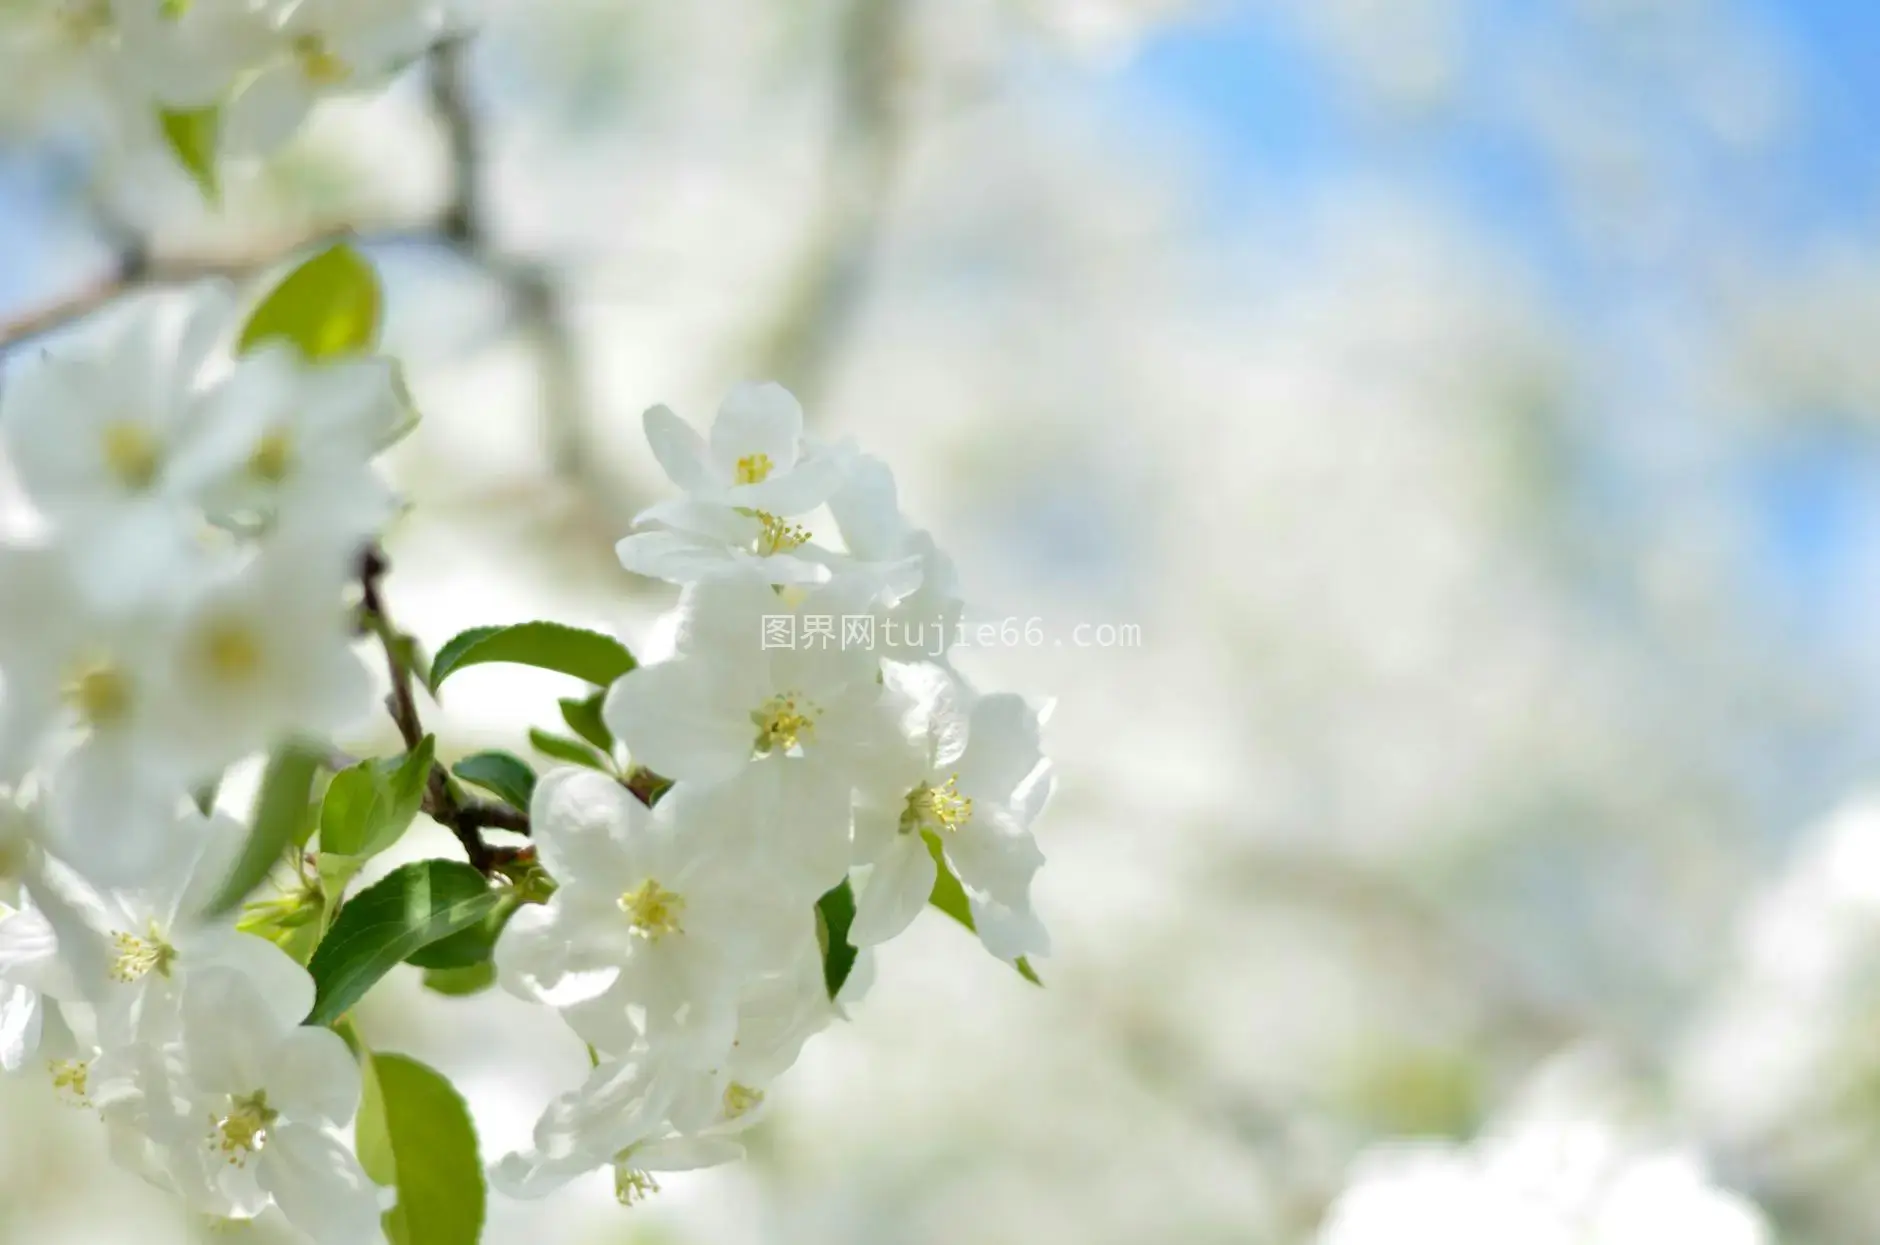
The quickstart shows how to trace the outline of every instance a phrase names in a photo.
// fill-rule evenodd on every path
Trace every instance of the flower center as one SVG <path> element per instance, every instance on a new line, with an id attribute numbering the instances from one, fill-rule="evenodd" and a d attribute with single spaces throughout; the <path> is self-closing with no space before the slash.
<path id="1" fill-rule="evenodd" d="M 958 775 L 954 774 L 938 786 L 922 782 L 910 792 L 900 822 L 900 832 L 911 833 L 927 830 L 950 834 L 959 831 L 970 819 L 972 812 L 972 800 L 959 794 L 957 788 Z"/>
<path id="2" fill-rule="evenodd" d="M 816 718 L 821 711 L 793 690 L 770 697 L 751 713 L 751 719 L 757 730 L 755 749 L 761 753 L 780 751 L 787 753 L 799 749 L 813 732 Z"/>
<path id="3" fill-rule="evenodd" d="M 146 425 L 132 421 L 117 421 L 106 425 L 102 432 L 102 453 L 106 467 L 128 490 L 139 492 L 148 489 L 155 480 L 161 464 L 161 446 Z"/>
<path id="4" fill-rule="evenodd" d="M 292 51 L 303 75 L 313 84 L 330 86 L 343 82 L 351 76 L 351 69 L 343 60 L 333 53 L 321 37 L 314 34 L 302 34 L 293 40 Z"/>
<path id="5" fill-rule="evenodd" d="M 48 1069 L 53 1087 L 63 1100 L 71 1105 L 86 1107 L 90 1105 L 89 1084 L 90 1061 L 68 1060 L 48 1061 Z"/>
<path id="6" fill-rule="evenodd" d="M 630 1207 L 643 1201 L 660 1190 L 660 1186 L 650 1174 L 629 1167 L 631 1148 L 620 1152 L 616 1157 L 614 1168 L 616 1198 L 620 1205 Z"/>
<path id="7" fill-rule="evenodd" d="M 804 527 L 790 524 L 787 520 L 764 511 L 755 511 L 755 516 L 762 526 L 755 543 L 755 552 L 761 556 L 769 556 L 798 548 L 809 541 L 811 535 Z"/>
<path id="8" fill-rule="evenodd" d="M 73 706 L 84 724 L 94 727 L 108 726 L 127 718 L 132 706 L 132 683 L 121 667 L 107 660 L 98 660 L 80 666 L 68 681 L 65 688 L 66 699 Z"/>
<path id="9" fill-rule="evenodd" d="M 229 1096 L 227 1114 L 221 1117 L 211 1116 L 211 1144 L 224 1155 L 231 1166 L 244 1167 L 248 1159 L 265 1148 L 269 1130 L 279 1118 L 279 1113 L 268 1105 L 266 1091 L 259 1091 L 249 1096 Z"/>
<path id="10" fill-rule="evenodd" d="M 767 454 L 757 453 L 739 458 L 736 464 L 735 482 L 740 485 L 760 483 L 767 479 L 773 470 L 773 463 Z"/>
<path id="11" fill-rule="evenodd" d="M 250 474 L 265 483 L 277 485 L 286 480 L 294 464 L 294 446 L 290 433 L 284 429 L 275 429 L 262 436 L 253 449 L 247 465 Z"/>
<path id="12" fill-rule="evenodd" d="M 727 1087 L 723 1096 L 723 1107 L 725 1119 L 731 1121 L 738 1119 L 759 1107 L 765 1099 L 764 1091 L 754 1089 L 737 1082 L 732 1082 Z"/>
<path id="13" fill-rule="evenodd" d="M 684 933 L 680 919 L 685 907 L 684 897 L 661 887 L 656 880 L 648 879 L 638 887 L 621 895 L 617 904 L 628 917 L 633 933 L 653 943 L 667 935 Z"/>
<path id="14" fill-rule="evenodd" d="M 253 678 L 262 665 L 263 653 L 260 641 L 253 628 L 238 620 L 226 619 L 212 623 L 204 629 L 199 638 L 200 652 L 209 674 L 226 683 L 242 683 Z"/>
<path id="15" fill-rule="evenodd" d="M 113 935 L 113 944 L 117 954 L 110 968 L 110 977 L 122 984 L 134 983 L 154 972 L 160 977 L 168 979 L 178 958 L 178 951 L 163 939 L 156 922 L 152 921 L 144 938 L 123 931 Z"/>

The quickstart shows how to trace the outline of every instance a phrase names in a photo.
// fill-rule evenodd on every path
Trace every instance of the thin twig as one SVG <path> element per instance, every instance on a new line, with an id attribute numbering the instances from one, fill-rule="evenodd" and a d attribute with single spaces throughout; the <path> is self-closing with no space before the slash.
<path id="1" fill-rule="evenodd" d="M 217 277 L 238 280 L 254 277 L 282 263 L 302 251 L 348 239 L 370 245 L 413 243 L 455 247 L 441 227 L 423 223 L 375 230 L 349 225 L 320 226 L 277 240 L 232 251 L 158 254 L 138 250 L 121 253 L 111 270 L 73 292 L 0 323 L 0 353 L 81 321 L 123 296 L 147 288 L 171 286 Z"/>
<path id="2" fill-rule="evenodd" d="M 381 583 L 390 566 L 382 550 L 374 545 L 361 556 L 359 575 L 362 612 L 367 630 L 377 638 L 383 651 L 391 686 L 386 707 L 409 751 L 420 746 L 425 736 L 413 686 L 413 674 L 407 655 L 407 638 L 397 631 L 386 608 Z M 471 864 L 486 874 L 494 873 L 516 856 L 513 850 L 491 848 L 480 831 L 491 827 L 525 835 L 531 831 L 528 815 L 503 804 L 459 797 L 443 764 L 434 762 L 429 774 L 422 806 L 424 812 L 453 833 L 462 845 Z"/>

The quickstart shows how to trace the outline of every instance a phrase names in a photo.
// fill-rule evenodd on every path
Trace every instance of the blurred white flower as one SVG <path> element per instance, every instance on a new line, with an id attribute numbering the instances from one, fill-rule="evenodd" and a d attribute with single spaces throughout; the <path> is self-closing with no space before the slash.
<path id="1" fill-rule="evenodd" d="M 97 1067 L 91 1093 L 105 1116 L 140 1127 L 160 1170 L 196 1212 L 220 1219 L 252 1219 L 273 1204 L 297 1230 L 321 1245 L 352 1245 L 381 1239 L 379 1194 L 338 1132 L 354 1117 L 360 1099 L 361 1073 L 344 1041 L 330 1029 L 285 1024 L 240 974 L 204 973 L 183 997 L 180 1038 L 159 1048 L 129 1048 Z"/>

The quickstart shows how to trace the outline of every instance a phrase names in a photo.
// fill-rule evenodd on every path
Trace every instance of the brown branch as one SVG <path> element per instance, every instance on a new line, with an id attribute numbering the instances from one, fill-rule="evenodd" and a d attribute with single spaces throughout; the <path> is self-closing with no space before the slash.
<path id="1" fill-rule="evenodd" d="M 122 252 L 111 271 L 94 278 L 80 288 L 43 305 L 0 322 L 0 353 L 81 321 L 121 297 L 144 289 L 180 285 L 211 278 L 241 280 L 255 277 L 306 250 L 347 239 L 374 245 L 408 243 L 455 246 L 441 225 L 419 224 L 374 229 L 351 225 L 326 225 L 271 241 L 225 252 L 150 253 L 134 247 Z"/>

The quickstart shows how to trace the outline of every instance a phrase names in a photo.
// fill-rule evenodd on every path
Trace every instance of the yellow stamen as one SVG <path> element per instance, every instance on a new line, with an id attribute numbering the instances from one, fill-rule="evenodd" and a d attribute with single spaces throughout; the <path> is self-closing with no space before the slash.
<path id="1" fill-rule="evenodd" d="M 807 543 L 810 539 L 810 534 L 804 527 L 791 524 L 786 520 L 767 512 L 755 511 L 755 517 L 760 521 L 761 529 L 755 543 L 755 552 L 761 556 L 768 556 L 793 550 Z"/>
<path id="2" fill-rule="evenodd" d="M 237 620 L 225 619 L 210 624 L 199 636 L 200 653 L 209 672 L 223 682 L 236 683 L 248 681 L 259 671 L 264 660 L 261 642 L 252 628 Z"/>
<path id="3" fill-rule="evenodd" d="M 230 1095 L 227 1114 L 219 1118 L 211 1115 L 210 1144 L 224 1155 L 228 1165 L 244 1168 L 248 1160 L 266 1147 L 269 1130 L 279 1118 L 279 1113 L 268 1105 L 266 1091 L 259 1091 L 249 1096 Z"/>
<path id="4" fill-rule="evenodd" d="M 767 479 L 773 468 L 772 460 L 766 454 L 757 453 L 737 459 L 735 475 L 735 482 L 740 485 L 760 483 Z"/>
<path id="5" fill-rule="evenodd" d="M 899 824 L 903 834 L 927 830 L 950 834 L 959 831 L 972 817 L 972 800 L 959 794 L 957 788 L 958 775 L 954 774 L 938 786 L 922 783 L 910 792 Z"/>
<path id="6" fill-rule="evenodd" d="M 623 1151 L 615 1166 L 615 1186 L 616 1198 L 620 1205 L 630 1207 L 642 1202 L 660 1190 L 660 1186 L 650 1174 L 627 1167 L 627 1152 Z"/>
<path id="7" fill-rule="evenodd" d="M 815 719 L 822 712 L 806 700 L 800 700 L 796 692 L 786 692 L 770 698 L 752 712 L 751 719 L 757 730 L 755 750 L 764 753 L 775 751 L 789 752 L 798 748 L 813 734 Z"/>
<path id="8" fill-rule="evenodd" d="M 303 34 L 293 39 L 292 50 L 304 76 L 315 85 L 330 86 L 346 81 L 351 75 L 351 68 L 331 50 L 320 36 L 313 34 Z"/>
<path id="9" fill-rule="evenodd" d="M 64 1060 L 54 1060 L 47 1063 L 53 1087 L 65 1101 L 72 1105 L 86 1107 L 91 1106 L 88 1089 L 90 1061 Z"/>
<path id="10" fill-rule="evenodd" d="M 128 490 L 145 491 L 155 480 L 161 465 L 161 445 L 145 424 L 129 421 L 117 421 L 106 425 L 102 431 L 102 454 L 107 467 Z"/>
<path id="11" fill-rule="evenodd" d="M 278 485 L 286 480 L 294 465 L 294 445 L 290 433 L 284 429 L 275 429 L 265 434 L 256 444 L 248 462 L 249 473 L 264 483 Z"/>
<path id="12" fill-rule="evenodd" d="M 93 727 L 107 726 L 123 720 L 129 713 L 132 706 L 132 683 L 122 668 L 108 661 L 95 661 L 79 667 L 65 685 L 65 696 L 84 723 Z"/>
<path id="13" fill-rule="evenodd" d="M 735 1120 L 747 1114 L 761 1105 L 765 1099 L 765 1092 L 748 1087 L 737 1082 L 732 1082 L 727 1086 L 723 1098 L 723 1108 L 726 1121 Z"/>
<path id="14" fill-rule="evenodd" d="M 684 897 L 664 889 L 656 880 L 648 879 L 637 888 L 621 895 L 617 905 L 628 915 L 634 934 L 656 943 L 666 935 L 683 933 L 681 918 L 685 905 Z"/>
<path id="15" fill-rule="evenodd" d="M 154 973 L 165 979 L 169 978 L 178 957 L 178 951 L 163 939 L 157 924 L 153 920 L 148 927 L 147 938 L 120 931 L 112 937 L 117 956 L 110 969 L 111 978 L 121 983 L 130 984 Z"/>

